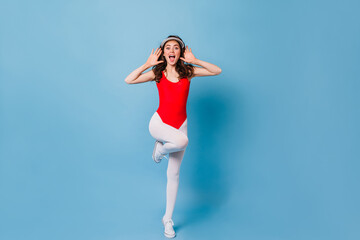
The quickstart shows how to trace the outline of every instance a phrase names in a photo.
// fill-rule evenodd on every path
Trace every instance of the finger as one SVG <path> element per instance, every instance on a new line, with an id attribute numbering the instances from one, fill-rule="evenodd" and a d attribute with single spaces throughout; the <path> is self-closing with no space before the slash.
<path id="1" fill-rule="evenodd" d="M 151 54 L 153 54 L 154 49 L 153 48 Z"/>
<path id="2" fill-rule="evenodd" d="M 191 48 L 190 47 L 190 52 L 192 52 Z"/>

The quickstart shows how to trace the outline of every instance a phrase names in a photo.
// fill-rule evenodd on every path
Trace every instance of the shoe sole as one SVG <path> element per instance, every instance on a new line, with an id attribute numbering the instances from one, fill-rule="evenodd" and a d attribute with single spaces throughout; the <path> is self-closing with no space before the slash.
<path id="1" fill-rule="evenodd" d="M 155 163 L 159 163 L 162 161 L 160 160 L 161 161 L 156 161 L 155 158 L 155 154 L 157 147 L 158 141 L 156 141 L 155 144 L 152 157 Z"/>
<path id="2" fill-rule="evenodd" d="M 171 235 L 164 233 L 165 237 L 170 238 L 174 238 L 176 235 L 177 234 Z"/>
<path id="3" fill-rule="evenodd" d="M 177 235 L 176 234 L 175 232 L 173 235 L 168 234 L 165 232 L 164 231 L 164 236 L 168 238 L 173 238 Z M 162 222 L 165 227 L 164 221 L 162 218 Z"/>

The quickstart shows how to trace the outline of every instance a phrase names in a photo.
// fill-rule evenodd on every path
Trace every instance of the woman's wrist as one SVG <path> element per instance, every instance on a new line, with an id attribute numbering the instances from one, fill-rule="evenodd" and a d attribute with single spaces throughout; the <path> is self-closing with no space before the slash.
<path id="1" fill-rule="evenodd" d="M 142 71 L 144 71 L 151 67 L 151 65 L 147 63 L 143 64 L 142 66 L 144 70 Z"/>
<path id="2" fill-rule="evenodd" d="M 200 60 L 196 58 L 195 60 L 191 62 L 191 64 L 200 65 L 199 62 L 200 64 Z"/>

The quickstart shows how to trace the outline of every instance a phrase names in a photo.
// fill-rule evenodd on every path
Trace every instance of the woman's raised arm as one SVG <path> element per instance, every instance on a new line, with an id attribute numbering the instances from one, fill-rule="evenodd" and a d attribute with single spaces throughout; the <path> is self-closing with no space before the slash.
<path id="1" fill-rule="evenodd" d="M 201 66 L 202 67 L 194 67 L 194 72 L 192 77 L 205 76 L 219 75 L 222 71 L 221 68 L 211 63 L 200 60 L 195 57 L 192 52 L 191 47 L 190 49 L 187 45 L 184 54 L 184 58 L 180 57 L 182 60 L 191 64 L 193 64 Z"/>
<path id="2" fill-rule="evenodd" d="M 141 72 L 143 72 L 149 68 L 162 62 L 164 61 L 158 61 L 158 59 L 161 53 L 161 49 L 157 48 L 155 52 L 156 53 L 153 53 L 154 49 L 152 51 L 146 63 L 136 69 L 125 78 L 125 82 L 129 84 L 134 84 L 141 83 L 153 80 L 155 78 L 155 74 L 152 70 L 148 72 L 144 73 Z"/>

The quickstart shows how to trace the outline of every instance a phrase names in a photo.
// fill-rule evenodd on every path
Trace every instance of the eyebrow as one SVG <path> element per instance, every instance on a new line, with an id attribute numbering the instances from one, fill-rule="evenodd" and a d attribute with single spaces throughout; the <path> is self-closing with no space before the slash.
<path id="1" fill-rule="evenodd" d="M 170 44 L 166 44 L 165 47 L 170 46 L 172 46 Z M 179 44 L 174 44 L 174 46 L 176 46 L 180 47 Z"/>

